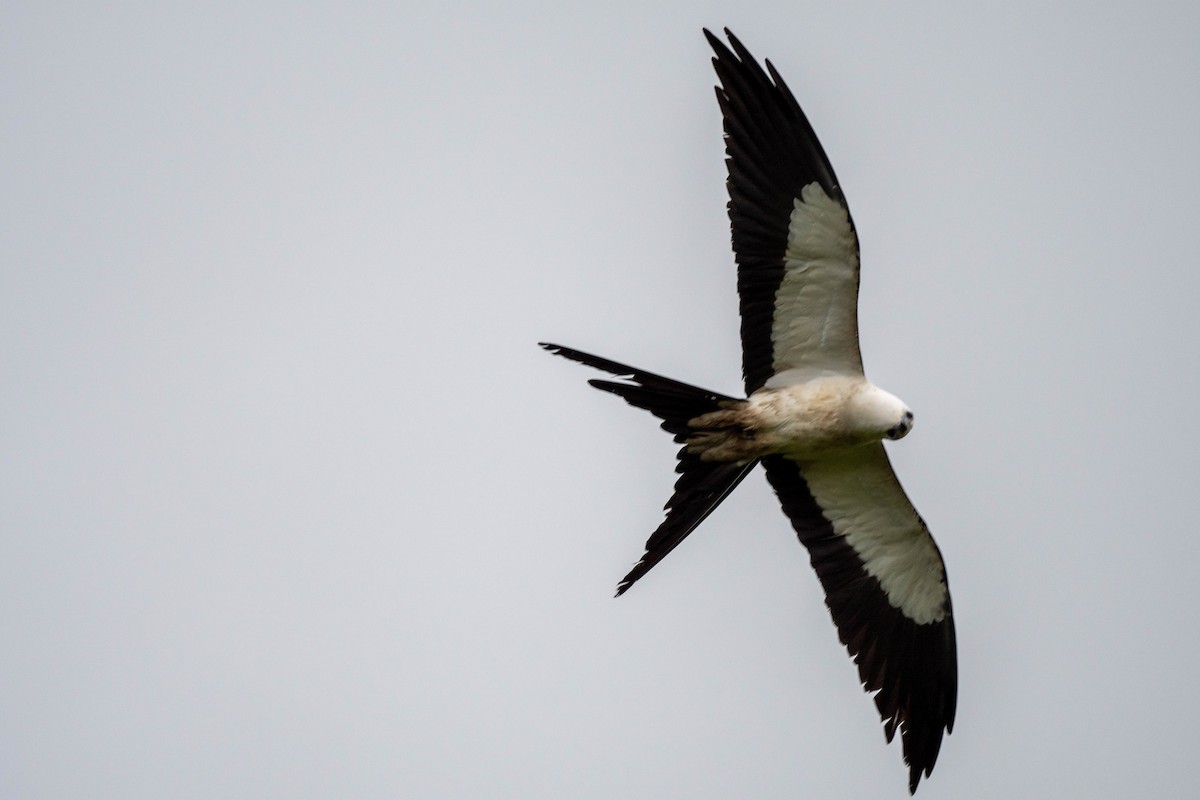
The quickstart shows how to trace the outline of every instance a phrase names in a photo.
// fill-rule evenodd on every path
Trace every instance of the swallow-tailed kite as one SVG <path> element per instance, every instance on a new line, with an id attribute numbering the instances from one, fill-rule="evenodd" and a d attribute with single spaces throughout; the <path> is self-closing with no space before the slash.
<path id="1" fill-rule="evenodd" d="M 894 475 L 881 441 L 905 437 L 913 425 L 913 414 L 901 400 L 865 380 L 856 330 L 860 248 L 842 188 L 805 114 L 769 61 L 765 70 L 727 29 L 731 49 L 706 30 L 719 83 L 715 90 L 724 121 L 732 243 L 736 259 L 746 400 L 728 396 L 558 345 L 542 344 L 550 352 L 618 376 L 619 380 L 593 380 L 589 383 L 657 416 L 679 444 L 677 479 L 664 521 L 648 539 L 644 556 L 620 583 L 616 594 L 622 594 L 687 537 L 760 462 L 823 585 L 834 623 L 882 717 L 888 742 L 899 730 L 912 793 L 935 764 L 944 733 L 953 729 L 957 686 L 955 635 L 945 569 L 938 547 Z"/>

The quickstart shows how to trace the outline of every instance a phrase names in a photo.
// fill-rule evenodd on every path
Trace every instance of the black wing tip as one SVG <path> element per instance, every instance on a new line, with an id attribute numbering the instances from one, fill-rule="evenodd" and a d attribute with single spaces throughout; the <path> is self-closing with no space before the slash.
<path id="1" fill-rule="evenodd" d="M 716 48 L 722 48 L 727 49 L 726 44 L 715 34 L 708 27 L 703 27 L 702 31 L 708 41 Z M 722 31 L 727 38 L 733 43 L 740 44 L 740 42 L 728 26 L 722 26 Z"/>
<path id="2" fill-rule="evenodd" d="M 747 49 L 728 27 L 724 27 L 723 32 L 728 40 L 728 44 L 706 28 L 702 29 L 705 36 L 710 46 L 716 54 L 712 59 L 714 64 L 724 61 L 731 61 L 737 64 L 749 63 L 755 64 L 754 58 Z"/>
<path id="3" fill-rule="evenodd" d="M 922 725 L 920 729 L 914 731 L 906 721 L 899 729 L 904 752 L 904 762 L 909 771 L 908 787 L 910 795 L 914 794 L 922 777 L 930 777 L 937 762 L 944 736 L 950 734 L 953 726 L 952 716 L 948 719 L 936 719 L 931 726 Z M 891 741 L 890 734 L 887 741 Z"/>
<path id="4" fill-rule="evenodd" d="M 930 778 L 934 765 L 931 761 L 927 766 L 914 765 L 909 768 L 909 783 L 908 788 L 910 796 L 914 795 L 918 785 L 922 777 Z M 936 753 L 933 760 L 936 761 Z"/>

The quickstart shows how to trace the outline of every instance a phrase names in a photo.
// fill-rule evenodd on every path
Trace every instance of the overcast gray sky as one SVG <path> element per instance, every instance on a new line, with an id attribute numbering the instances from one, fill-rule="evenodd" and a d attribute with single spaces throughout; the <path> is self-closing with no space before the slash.
<path id="1" fill-rule="evenodd" d="M 1200 732 L 1197 478 L 1200 318 L 1200 13 L 1194 3 L 1005 3 L 985 12 L 954 3 L 433 3 L 6 3 L 0 14 L 0 737 L 0 795 L 6 798 L 904 798 L 906 775 L 840 645 L 803 551 L 761 475 L 755 475 L 675 553 L 620 601 L 610 596 L 655 526 L 673 481 L 673 445 L 649 417 L 587 387 L 590 371 L 539 352 L 536 340 L 561 342 L 732 394 L 740 388 L 734 273 L 728 243 L 721 130 L 703 27 L 730 26 L 759 58 L 771 58 L 806 109 L 840 176 L 862 238 L 862 343 L 869 376 L 916 409 L 916 431 L 888 451 L 947 559 L 959 632 L 959 722 L 920 798 L 1192 796 Z"/>

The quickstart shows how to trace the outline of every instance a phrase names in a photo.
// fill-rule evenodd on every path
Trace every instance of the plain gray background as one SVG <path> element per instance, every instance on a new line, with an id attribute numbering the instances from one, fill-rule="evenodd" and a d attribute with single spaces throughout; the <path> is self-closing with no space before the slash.
<path id="1" fill-rule="evenodd" d="M 1002 3 L 987 12 L 953 3 L 421 3 L 6 3 L 0 15 L 0 642 L 0 794 L 7 798 L 904 798 L 905 772 L 834 633 L 806 557 L 761 475 L 754 475 L 693 537 L 623 599 L 610 596 L 657 522 L 671 486 L 674 446 L 649 417 L 586 387 L 593 372 L 543 354 L 534 343 L 547 338 L 733 394 L 740 386 L 734 270 L 729 249 L 721 129 L 703 27 L 731 26 L 758 58 L 771 58 L 807 110 L 842 180 L 863 242 L 862 341 L 868 375 L 916 409 L 916 431 L 888 452 L 947 558 L 958 624 L 961 683 L 958 724 L 920 798 L 1190 796 L 1200 735 L 1197 490 L 1200 158 L 1200 15 L 1194 3 Z"/>

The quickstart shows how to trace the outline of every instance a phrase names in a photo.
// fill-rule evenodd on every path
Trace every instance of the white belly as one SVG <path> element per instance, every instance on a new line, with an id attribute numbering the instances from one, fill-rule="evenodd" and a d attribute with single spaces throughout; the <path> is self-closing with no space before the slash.
<path id="1" fill-rule="evenodd" d="M 815 456 L 830 450 L 857 446 L 882 439 L 885 432 L 906 409 L 900 401 L 861 378 L 832 376 L 818 378 L 793 386 L 760 389 L 748 399 L 723 410 L 706 414 L 688 422 L 697 431 L 688 441 L 688 448 L 705 460 L 743 462 L 771 454 L 783 454 L 800 457 Z"/>

